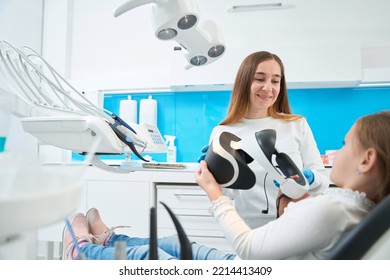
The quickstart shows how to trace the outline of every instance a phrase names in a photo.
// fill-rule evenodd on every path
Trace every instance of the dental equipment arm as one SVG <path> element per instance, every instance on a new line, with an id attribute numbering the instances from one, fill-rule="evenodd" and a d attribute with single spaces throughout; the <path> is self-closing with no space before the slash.
<path id="1" fill-rule="evenodd" d="M 137 7 L 148 4 L 152 5 L 151 13 L 152 20 L 155 30 L 155 35 L 158 39 L 166 41 L 172 39 L 178 42 L 185 50 L 185 57 L 189 63 L 184 69 L 188 69 L 194 66 L 200 66 L 209 64 L 222 57 L 225 51 L 225 46 L 222 41 L 222 37 L 216 23 L 210 20 L 205 21 L 199 24 L 199 8 L 196 0 L 129 0 L 114 10 L 114 17 L 117 17 Z"/>
<path id="2" fill-rule="evenodd" d="M 114 10 L 114 17 L 117 17 L 128 11 L 145 4 L 153 3 L 157 2 L 154 0 L 131 0 L 124 3 L 118 7 Z"/>
<path id="3" fill-rule="evenodd" d="M 248 165 L 253 161 L 257 161 L 266 171 L 272 179 L 278 182 L 281 192 L 293 199 L 301 198 L 309 189 L 309 185 L 302 173 L 288 155 L 280 152 L 275 148 L 276 136 L 276 131 L 271 129 L 267 129 L 246 135 L 242 139 L 231 133 L 227 132 L 222 132 L 214 138 L 207 152 L 205 159 L 209 169 L 217 181 L 223 187 L 238 189 L 248 189 L 252 188 L 256 180 L 255 175 Z"/>
<path id="4" fill-rule="evenodd" d="M 161 152 L 161 147 L 156 147 L 139 135 L 135 129 L 114 114 L 95 105 L 85 97 L 85 95 L 77 90 L 62 77 L 55 69 L 33 50 L 27 47 L 17 48 L 5 41 L 0 41 L 0 73 L 7 83 L 11 93 L 17 95 L 17 102 L 13 113 L 21 118 L 23 129 L 45 143 L 82 154 L 95 154 L 92 163 L 104 169 L 111 170 L 109 166 L 99 160 L 96 155 L 103 154 L 120 154 L 132 152 L 142 160 L 147 161 L 139 154 L 144 151 L 154 152 L 153 148 L 158 148 L 157 152 Z"/>

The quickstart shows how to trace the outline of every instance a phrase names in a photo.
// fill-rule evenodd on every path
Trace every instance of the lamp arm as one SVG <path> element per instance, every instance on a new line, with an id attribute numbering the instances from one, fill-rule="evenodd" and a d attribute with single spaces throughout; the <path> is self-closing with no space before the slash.
<path id="1" fill-rule="evenodd" d="M 154 0 L 130 0 L 117 7 L 114 11 L 114 17 L 117 17 L 130 10 L 145 4 L 153 3 L 156 1 Z"/>

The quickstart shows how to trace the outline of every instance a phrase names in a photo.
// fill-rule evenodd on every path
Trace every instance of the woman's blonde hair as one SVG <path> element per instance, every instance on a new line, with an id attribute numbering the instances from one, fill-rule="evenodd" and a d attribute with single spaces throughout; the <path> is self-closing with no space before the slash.
<path id="1" fill-rule="evenodd" d="M 383 111 L 381 112 L 365 116 L 358 119 L 355 126 L 356 128 L 356 135 L 360 143 L 364 149 L 374 148 L 377 154 L 377 163 L 380 179 L 383 183 L 383 188 L 379 194 L 378 201 L 380 201 L 390 193 L 390 111 Z"/>
<path id="2" fill-rule="evenodd" d="M 276 55 L 266 51 L 260 51 L 251 54 L 245 58 L 241 64 L 237 73 L 232 93 L 227 116 L 219 125 L 229 124 L 233 124 L 238 122 L 245 117 L 248 111 L 250 103 L 250 95 L 251 87 L 257 67 L 262 62 L 269 60 L 275 60 L 280 65 L 281 71 L 281 78 L 279 95 L 276 101 L 268 110 L 269 115 L 275 118 L 286 120 L 295 120 L 302 117 L 298 115 L 292 114 L 289 103 L 287 93 L 287 89 L 284 71 L 284 66 L 280 58 Z"/>

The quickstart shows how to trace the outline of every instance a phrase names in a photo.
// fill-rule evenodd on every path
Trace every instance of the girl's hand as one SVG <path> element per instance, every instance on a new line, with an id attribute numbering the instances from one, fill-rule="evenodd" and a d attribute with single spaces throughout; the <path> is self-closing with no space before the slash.
<path id="1" fill-rule="evenodd" d="M 211 202 L 217 199 L 221 196 L 223 195 L 221 188 L 221 187 L 216 181 L 214 177 L 208 169 L 207 164 L 204 160 L 200 162 L 200 167 L 198 171 L 196 172 L 195 179 L 196 181 L 199 185 L 207 194 Z"/>

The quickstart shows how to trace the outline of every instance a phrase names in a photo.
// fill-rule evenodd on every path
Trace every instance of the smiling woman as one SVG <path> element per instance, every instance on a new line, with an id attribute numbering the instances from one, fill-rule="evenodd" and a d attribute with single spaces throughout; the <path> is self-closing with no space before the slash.
<path id="1" fill-rule="evenodd" d="M 264 51 L 260 51 L 247 56 L 241 64 L 238 71 L 233 88 L 230 104 L 227 117 L 220 123 L 221 125 L 237 123 L 244 118 L 248 118 L 248 111 L 257 104 L 251 102 L 251 95 L 258 94 L 267 94 L 269 90 L 266 79 L 267 76 L 273 87 L 272 93 L 276 95 L 273 101 L 264 111 L 264 116 L 271 116 L 277 119 L 293 120 L 301 117 L 291 114 L 290 104 L 289 104 L 283 63 L 277 55 Z M 258 79 L 260 74 L 264 79 Z"/>
<path id="2" fill-rule="evenodd" d="M 264 129 L 275 129 L 278 136 L 275 147 L 279 150 L 287 153 L 299 169 L 304 170 L 304 174 L 309 182 L 311 195 L 321 194 L 329 185 L 329 179 L 321 159 L 317 146 L 310 128 L 305 118 L 299 115 L 292 114 L 289 103 L 283 63 L 277 55 L 266 51 L 260 51 L 251 54 L 245 58 L 241 64 L 237 73 L 226 118 L 217 126 L 213 130 L 210 137 L 210 142 L 223 131 L 230 132 L 241 138 Z M 236 208 L 239 214 L 250 227 L 254 228 L 265 224 L 277 217 L 276 206 L 277 189 L 273 180 L 259 163 L 253 162 L 250 167 L 256 175 L 256 183 L 250 190 L 233 190 L 224 188 L 223 193 L 234 200 Z"/>
<path id="3" fill-rule="evenodd" d="M 247 118 L 252 119 L 267 117 L 269 113 L 268 114 L 268 109 L 272 107 L 279 95 L 280 89 L 281 73 L 281 69 L 280 64 L 274 60 L 268 60 L 259 64 L 256 70 L 251 88 L 250 105 L 248 109 Z"/>

